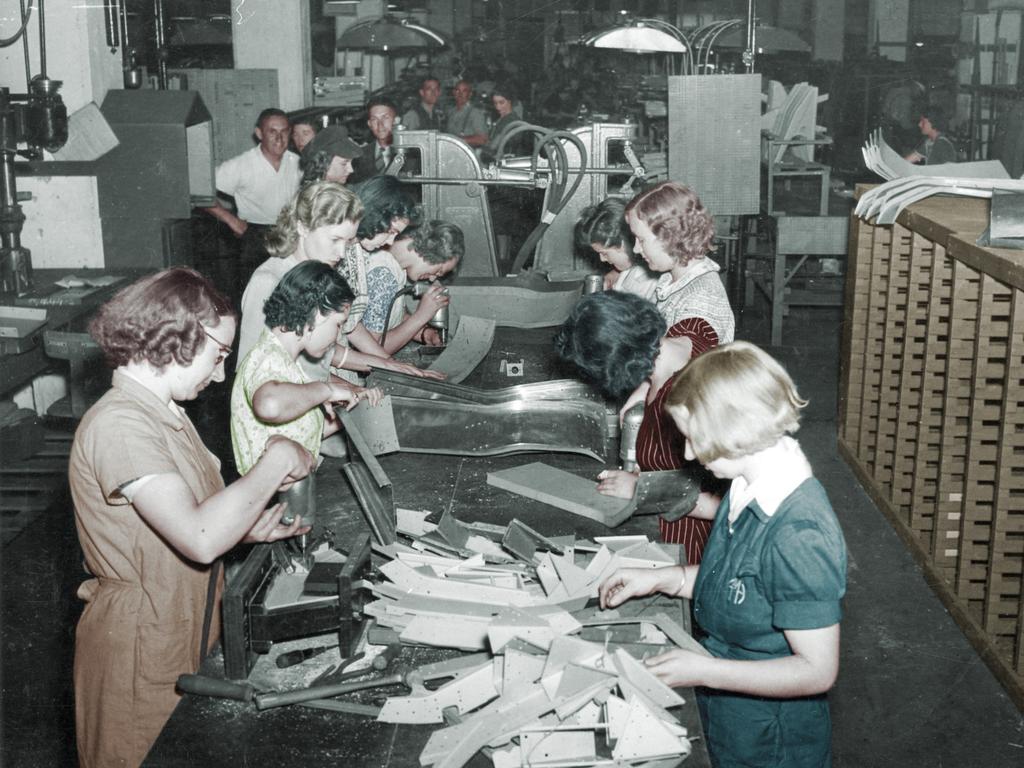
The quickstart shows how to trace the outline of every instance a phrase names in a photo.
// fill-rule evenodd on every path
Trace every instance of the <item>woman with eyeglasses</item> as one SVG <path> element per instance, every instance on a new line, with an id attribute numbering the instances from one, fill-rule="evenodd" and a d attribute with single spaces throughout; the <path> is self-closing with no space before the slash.
<path id="1" fill-rule="evenodd" d="M 219 604 L 222 584 L 216 559 L 240 542 L 276 541 L 308 531 L 299 516 L 288 526 L 279 525 L 283 510 L 280 505 L 267 506 L 275 492 L 310 473 L 315 458 L 299 444 L 279 435 L 271 439 L 250 472 L 225 488 L 219 465 L 178 403 L 192 400 L 208 385 L 225 379 L 224 364 L 236 334 L 236 315 L 228 299 L 203 276 L 188 268 L 174 268 L 140 279 L 119 292 L 97 311 L 88 328 L 114 369 L 112 387 L 82 418 L 71 448 L 69 482 L 84 562 L 91 576 L 77 591 L 86 604 L 76 632 L 74 672 L 78 750 L 82 766 L 139 765 L 179 700 L 174 684 L 180 674 L 197 672 L 203 651 L 219 636 Z"/>

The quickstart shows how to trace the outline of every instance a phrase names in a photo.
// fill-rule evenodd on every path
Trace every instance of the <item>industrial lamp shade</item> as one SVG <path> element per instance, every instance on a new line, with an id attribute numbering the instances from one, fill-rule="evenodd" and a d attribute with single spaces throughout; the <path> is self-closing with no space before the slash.
<path id="1" fill-rule="evenodd" d="M 629 25 L 615 27 L 592 34 L 581 41 L 583 45 L 599 48 L 612 49 L 642 53 L 685 53 L 687 49 L 683 41 L 668 32 L 646 24 L 641 21 L 633 21 Z"/>
<path id="2" fill-rule="evenodd" d="M 344 31 L 337 41 L 337 50 L 359 50 L 383 54 L 406 51 L 438 50 L 447 47 L 447 41 L 440 33 L 406 19 L 397 19 L 388 15 L 380 18 L 364 21 L 353 25 Z"/>

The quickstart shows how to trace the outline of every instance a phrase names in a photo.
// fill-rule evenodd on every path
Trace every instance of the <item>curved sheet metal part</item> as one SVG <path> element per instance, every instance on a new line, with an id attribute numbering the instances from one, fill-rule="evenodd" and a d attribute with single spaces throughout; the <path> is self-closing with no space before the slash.
<path id="1" fill-rule="evenodd" d="M 387 395 L 377 407 L 360 407 L 346 414 L 346 430 L 350 426 L 359 433 L 364 449 L 378 455 L 401 451 L 475 456 L 504 455 L 533 451 L 580 453 L 604 462 L 605 445 L 610 435 L 610 422 L 603 407 L 587 400 L 523 400 L 488 404 Z"/>
<path id="2" fill-rule="evenodd" d="M 497 404 L 523 400 L 583 400 L 604 404 L 602 396 L 586 384 L 577 380 L 563 379 L 524 384 L 495 390 L 486 390 L 444 381 L 436 381 L 375 368 L 368 378 L 368 385 L 380 387 L 387 394 L 436 400 L 446 400 L 454 402 L 470 402 L 482 404 Z"/>
<path id="3" fill-rule="evenodd" d="M 400 450 L 410 452 L 481 456 L 504 455 L 528 451 L 542 451 L 580 453 L 603 463 L 607 431 L 604 409 L 592 402 L 552 400 L 516 401 L 486 405 L 471 403 L 391 396 L 392 413 Z"/>
<path id="4" fill-rule="evenodd" d="M 556 326 L 563 323 L 580 297 L 582 290 L 582 280 L 559 282 L 549 282 L 533 272 L 511 278 L 486 278 L 458 277 L 448 287 L 451 303 L 449 307 L 450 314 L 457 316 L 466 315 L 493 320 L 499 326 L 523 328 L 534 328 Z"/>
<path id="5" fill-rule="evenodd" d="M 455 330 L 447 345 L 429 368 L 433 371 L 439 371 L 447 375 L 447 381 L 456 385 L 468 377 L 483 360 L 492 347 L 495 333 L 495 321 L 464 315 L 458 318 Z"/>

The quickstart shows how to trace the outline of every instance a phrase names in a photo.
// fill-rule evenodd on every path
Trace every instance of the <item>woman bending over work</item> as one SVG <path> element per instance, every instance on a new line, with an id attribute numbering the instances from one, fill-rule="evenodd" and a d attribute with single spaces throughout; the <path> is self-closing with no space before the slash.
<path id="1" fill-rule="evenodd" d="M 290 526 L 280 526 L 281 505 L 266 506 L 275 492 L 310 473 L 315 459 L 301 445 L 281 436 L 269 440 L 248 473 L 225 489 L 218 459 L 207 449 L 179 403 L 194 399 L 209 383 L 224 381 L 224 362 L 235 338 L 236 318 L 229 301 L 204 277 L 190 269 L 176 268 L 145 277 L 123 289 L 97 311 L 89 330 L 114 369 L 112 387 L 85 415 L 76 432 L 69 461 L 69 482 L 85 565 L 92 577 L 77 592 L 86 604 L 76 632 L 74 674 L 78 752 L 82 766 L 139 765 L 180 699 L 174 688 L 178 675 L 198 671 L 205 639 L 211 646 L 219 634 L 221 577 L 209 565 L 238 542 L 274 541 L 308 531 L 298 516 Z M 203 637 L 204 609 L 211 621 L 208 638 Z"/>
<path id="2" fill-rule="evenodd" d="M 574 228 L 575 247 L 584 252 L 591 250 L 597 254 L 601 262 L 610 266 L 604 277 L 604 290 L 617 290 L 635 294 L 643 298 L 651 298 L 659 275 L 651 273 L 644 264 L 633 261 L 635 242 L 625 218 L 625 200 L 610 197 L 597 204 L 586 208 L 581 212 Z"/>
<path id="3" fill-rule="evenodd" d="M 663 406 L 672 386 L 672 377 L 694 358 L 714 346 L 714 337 L 701 332 L 707 329 L 697 320 L 685 319 L 666 331 L 665 320 L 652 303 L 630 293 L 607 291 L 582 297 L 554 339 L 559 357 L 574 364 L 584 376 L 616 401 L 642 388 L 646 395 L 635 447 L 637 471 L 605 470 L 598 475 L 600 493 L 626 499 L 637 498 L 639 512 L 659 512 L 659 527 L 664 541 L 683 545 L 689 564 L 699 563 L 720 498 L 713 492 L 697 493 L 708 477 L 694 462 L 683 459 L 682 438 Z"/>
<path id="4" fill-rule="evenodd" d="M 231 435 L 238 472 L 244 473 L 256 462 L 272 435 L 283 435 L 301 444 L 315 456 L 319 453 L 322 439 L 337 432 L 340 426 L 332 405 L 344 402 L 349 410 L 357 405 L 361 397 L 379 399 L 379 390 L 354 391 L 346 382 L 310 378 L 296 362 L 303 353 L 316 360 L 333 346 L 346 319 L 354 296 L 346 281 L 329 266 L 318 261 L 306 261 L 294 267 L 284 275 L 264 305 L 265 327 L 256 344 L 238 366 L 231 394 Z"/>
<path id="5" fill-rule="evenodd" d="M 692 599 L 694 618 L 706 634 L 702 642 L 710 657 L 677 648 L 646 660 L 649 669 L 669 686 L 696 686 L 698 704 L 712 762 L 719 768 L 754 766 L 813 768 L 830 765 L 831 722 L 826 694 L 838 676 L 841 604 L 846 585 L 846 550 L 843 535 L 826 494 L 792 434 L 798 427 L 798 411 L 805 406 L 786 371 L 762 350 L 746 342 L 735 342 L 710 351 L 690 363 L 678 376 L 667 401 L 668 410 L 684 438 L 686 457 L 695 458 L 717 476 L 731 481 L 700 565 L 657 569 L 621 569 L 599 587 L 601 606 L 612 609 L 629 599 L 658 592 Z"/>

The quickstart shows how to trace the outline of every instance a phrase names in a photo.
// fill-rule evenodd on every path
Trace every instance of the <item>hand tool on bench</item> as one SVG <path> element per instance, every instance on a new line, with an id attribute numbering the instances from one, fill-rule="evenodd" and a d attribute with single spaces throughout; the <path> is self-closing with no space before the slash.
<path id="1" fill-rule="evenodd" d="M 325 652 L 340 647 L 336 644 L 330 645 L 318 646 L 290 651 L 278 655 L 275 661 L 276 666 L 281 669 L 289 668 L 319 655 Z"/>
<path id="2" fill-rule="evenodd" d="M 322 699 L 328 699 L 337 696 L 362 690 L 400 684 L 413 688 L 422 685 L 422 677 L 414 670 L 408 673 L 400 673 L 377 677 L 362 681 L 316 686 L 291 691 L 256 694 L 255 701 L 257 709 L 261 710 Z"/>
<path id="3" fill-rule="evenodd" d="M 183 674 L 178 677 L 176 684 L 177 689 L 183 693 L 236 700 L 248 703 L 253 701 L 257 693 L 256 687 L 249 683 L 240 683 L 194 674 Z"/>
<path id="4" fill-rule="evenodd" d="M 340 653 L 346 657 L 356 651 L 365 620 L 362 608 L 366 597 L 362 585 L 372 569 L 370 538 L 365 533 L 357 538 L 348 557 L 336 577 L 334 594 L 325 594 L 320 598 L 278 606 L 268 605 L 267 596 L 285 568 L 273 555 L 273 545 L 256 545 L 225 591 L 223 602 L 223 641 L 226 678 L 240 680 L 248 677 L 259 655 L 268 653 L 274 643 L 337 631 Z"/>

